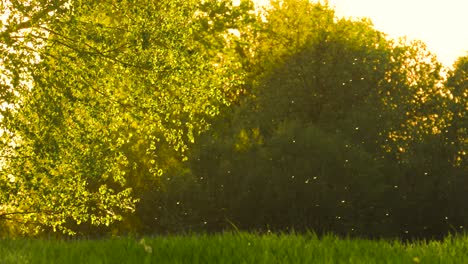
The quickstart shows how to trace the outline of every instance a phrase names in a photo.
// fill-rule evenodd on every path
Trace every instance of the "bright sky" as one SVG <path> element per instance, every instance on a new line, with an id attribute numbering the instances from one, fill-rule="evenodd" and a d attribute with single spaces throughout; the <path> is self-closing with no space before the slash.
<path id="1" fill-rule="evenodd" d="M 328 0 L 329 5 L 335 9 L 338 17 L 366 17 L 371 19 L 377 29 L 386 33 L 391 37 L 395 38 L 406 36 L 410 39 L 416 39 L 421 40 L 426 43 L 430 51 L 436 54 L 439 60 L 446 66 L 451 66 L 458 57 L 468 55 L 468 0 Z M 253 0 L 259 4 L 269 3 L 269 0 Z"/>

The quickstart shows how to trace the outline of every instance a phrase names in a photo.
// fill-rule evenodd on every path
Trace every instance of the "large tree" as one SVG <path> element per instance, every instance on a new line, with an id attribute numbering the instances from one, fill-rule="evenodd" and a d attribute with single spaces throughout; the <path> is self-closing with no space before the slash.
<path id="1" fill-rule="evenodd" d="M 454 205 L 463 195 L 458 191 L 459 198 L 452 196 L 454 174 L 460 175 L 464 168 L 451 169 L 449 158 L 460 161 L 463 157 L 450 150 L 451 140 L 459 147 L 466 141 L 462 124 L 466 103 L 458 103 L 463 90 L 463 71 L 459 70 L 450 74 L 449 88 L 445 88 L 440 73 L 441 65 L 422 43 L 388 39 L 385 34 L 374 29 L 369 20 L 336 19 L 329 7 L 304 1 L 276 1 L 253 30 L 249 32 L 253 45 L 244 53 L 249 54 L 245 62 L 250 74 L 250 96 L 201 141 L 191 160 L 192 168 L 198 183 L 211 199 L 212 210 L 204 210 L 213 225 L 230 221 L 243 228 L 272 228 L 285 229 L 289 227 L 371 235 L 438 235 L 448 230 L 444 216 L 461 218 Z M 444 139 L 444 133 L 452 133 L 450 141 Z M 457 121 L 453 125 L 447 126 L 450 120 Z"/>
<path id="2" fill-rule="evenodd" d="M 164 149 L 172 149 L 171 153 L 183 157 L 194 137 L 209 126 L 209 119 L 219 113 L 219 107 L 229 103 L 236 87 L 242 80 L 242 73 L 234 56 L 224 56 L 236 36 L 228 30 L 249 17 L 240 15 L 239 11 L 229 13 L 230 20 L 221 24 L 208 42 L 201 33 L 209 26 L 220 21 L 218 13 L 209 11 L 218 5 L 224 13 L 235 9 L 225 1 L 205 1 L 204 5 L 196 1 L 42 1 L 2 1 L 2 13 L 8 14 L 0 30 L 2 67 L 1 93 L 2 163 L 0 178 L 0 220 L 9 220 L 35 228 L 50 227 L 70 233 L 77 224 L 107 225 L 121 218 L 122 213 L 134 210 L 137 196 L 133 195 L 130 182 L 141 174 L 157 176 L 162 175 Z M 244 1 L 238 9 L 248 10 L 252 5 Z"/>

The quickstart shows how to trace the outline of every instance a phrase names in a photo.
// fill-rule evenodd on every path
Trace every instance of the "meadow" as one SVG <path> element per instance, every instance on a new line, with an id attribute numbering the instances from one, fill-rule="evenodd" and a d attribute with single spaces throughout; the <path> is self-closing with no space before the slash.
<path id="1" fill-rule="evenodd" d="M 0 264 L 15 263 L 164 263 L 341 263 L 466 263 L 468 259 L 468 236 L 450 236 L 441 241 L 423 241 L 407 243 L 397 241 L 339 238 L 331 235 L 319 237 L 313 234 L 269 234 L 235 233 L 225 233 L 213 235 L 201 235 L 165 236 L 138 238 L 127 237 L 96 240 L 67 240 L 21 239 L 6 239 L 0 240 Z"/>

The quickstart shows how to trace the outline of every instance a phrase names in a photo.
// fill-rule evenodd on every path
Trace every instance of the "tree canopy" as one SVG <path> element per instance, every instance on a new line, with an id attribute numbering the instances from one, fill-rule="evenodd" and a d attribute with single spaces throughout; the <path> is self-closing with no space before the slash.
<path id="1" fill-rule="evenodd" d="M 219 7 L 224 14 L 234 8 L 225 1 L 155 1 L 13 1 L 2 4 L 3 13 L 9 14 L 1 30 L 2 76 L 2 155 L 4 162 L 1 179 L 1 218 L 42 226 L 49 226 L 72 232 L 66 225 L 88 222 L 94 225 L 108 224 L 121 218 L 122 212 L 133 211 L 137 201 L 127 183 L 129 177 L 143 171 L 157 177 L 163 173 L 159 157 L 159 145 L 166 145 L 183 156 L 195 136 L 209 127 L 208 119 L 218 114 L 220 105 L 228 105 L 236 88 L 241 84 L 243 74 L 233 57 L 222 55 L 229 50 L 226 44 L 236 36 L 227 31 L 249 17 L 232 14 L 228 21 L 211 31 L 209 37 L 199 37 L 214 23 L 219 24 L 218 14 L 211 7 Z"/>

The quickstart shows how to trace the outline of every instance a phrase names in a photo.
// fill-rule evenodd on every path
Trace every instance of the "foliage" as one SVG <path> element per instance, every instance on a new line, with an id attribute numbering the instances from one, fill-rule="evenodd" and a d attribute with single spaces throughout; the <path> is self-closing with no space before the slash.
<path id="1" fill-rule="evenodd" d="M 371 236 L 438 237 L 452 231 L 462 229 L 467 224 L 460 206 L 465 185 L 453 185 L 465 181 L 462 175 L 467 169 L 455 164 L 452 142 L 466 141 L 466 136 L 455 136 L 438 132 L 446 129 L 451 119 L 447 106 L 460 99 L 447 100 L 444 94 L 449 94 L 440 75 L 441 66 L 421 42 L 413 42 L 388 40 L 383 33 L 376 31 L 368 20 L 353 21 L 329 17 L 332 12 L 319 4 L 306 4 L 299 1 L 284 1 L 269 10 L 265 17 L 289 19 L 267 20 L 258 26 L 266 39 L 272 39 L 278 43 L 261 42 L 251 53 L 260 55 L 257 65 L 270 61 L 273 68 L 255 68 L 264 72 L 251 82 L 250 96 L 240 106 L 227 113 L 212 130 L 200 139 L 190 159 L 190 166 L 197 185 L 211 202 L 201 202 L 198 208 L 212 207 L 212 211 L 202 210 L 215 226 L 229 227 L 233 223 L 238 227 L 247 229 L 304 230 L 310 228 L 317 232 L 330 232 Z M 314 24 L 319 25 L 308 31 L 299 25 Z M 272 26 L 268 23 L 275 23 L 275 32 L 261 29 Z M 270 52 L 272 58 L 262 57 L 262 51 Z"/>
<path id="2" fill-rule="evenodd" d="M 218 57 L 220 46 L 207 47 L 198 37 L 209 15 L 204 11 L 209 3 L 216 5 L 216 1 L 199 5 L 197 1 L 75 1 L 32 1 L 28 3 L 14 1 L 1 7 L 11 12 L 1 32 L 3 65 L 2 151 L 5 163 L 1 172 L 1 219 L 31 224 L 36 227 L 49 226 L 73 234 L 69 226 L 84 223 L 95 225 L 107 225 L 122 218 L 122 214 L 133 211 L 138 197 L 130 188 L 144 185 L 148 178 L 161 176 L 167 159 L 158 155 L 182 158 L 196 135 L 208 127 L 210 118 L 218 114 L 220 105 L 229 104 L 229 96 L 240 83 L 242 74 L 234 59 Z M 231 40 L 222 36 L 231 24 L 217 29 L 218 42 Z M 230 17 L 235 26 L 236 14 Z"/>
<path id="3" fill-rule="evenodd" d="M 460 57 L 454 65 L 454 69 L 450 73 L 445 84 L 446 92 L 443 96 L 447 102 L 442 106 L 445 106 L 449 112 L 448 115 L 450 120 L 446 127 L 445 134 L 446 144 L 451 144 L 452 163 L 456 166 L 462 168 L 468 168 L 468 161 L 466 156 L 468 151 L 468 134 L 467 129 L 468 125 L 467 121 L 468 99 L 468 56 Z"/>

